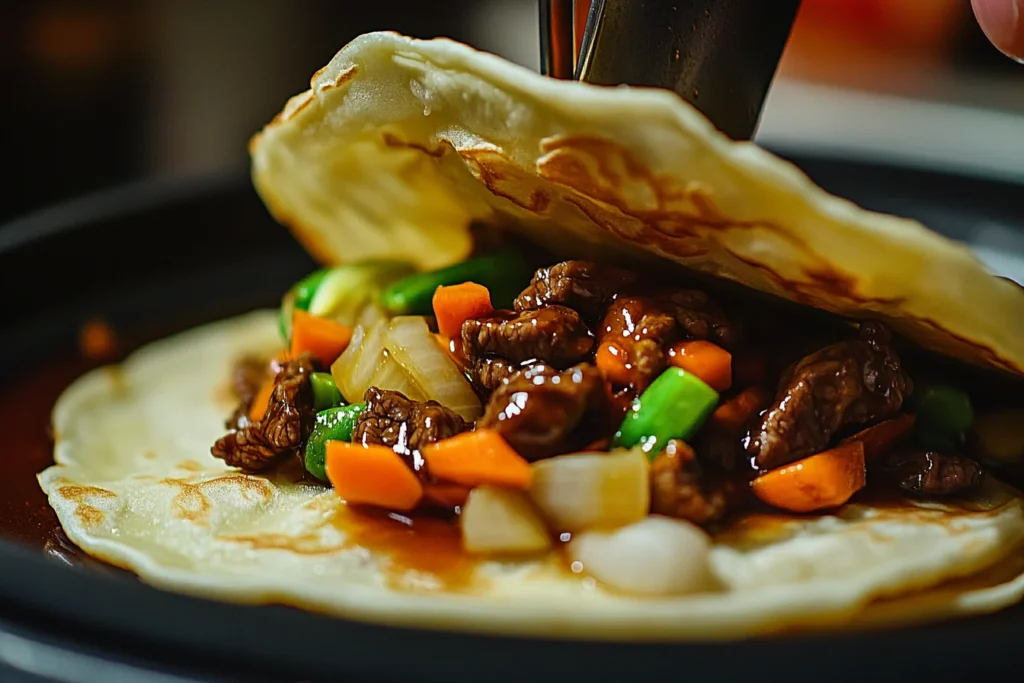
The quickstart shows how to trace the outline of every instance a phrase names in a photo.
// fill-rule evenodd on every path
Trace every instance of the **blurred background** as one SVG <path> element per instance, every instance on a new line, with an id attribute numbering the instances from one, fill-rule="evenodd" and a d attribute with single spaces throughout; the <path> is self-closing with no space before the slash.
<path id="1" fill-rule="evenodd" d="M 0 210 L 0 222 L 54 202 L 112 184 L 152 177 L 246 167 L 246 142 L 346 41 L 368 30 L 389 29 L 420 37 L 449 36 L 537 69 L 537 10 L 535 0 L 477 0 L 356 2 L 341 0 L 9 0 L 0 4 L 0 85 L 6 95 L 0 116 L 9 181 Z M 1024 68 L 999 54 L 982 36 L 966 0 L 805 0 L 757 134 L 765 144 L 788 149 L 806 147 L 865 157 L 884 157 L 899 163 L 928 164 L 999 177 L 1024 178 Z"/>

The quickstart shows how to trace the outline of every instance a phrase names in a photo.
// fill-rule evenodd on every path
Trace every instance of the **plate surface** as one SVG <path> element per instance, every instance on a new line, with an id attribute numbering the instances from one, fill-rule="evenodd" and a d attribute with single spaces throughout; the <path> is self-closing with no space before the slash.
<path id="1" fill-rule="evenodd" d="M 198 674 L 242 675 L 248 680 L 406 680 L 421 683 L 657 680 L 818 681 L 966 680 L 989 674 L 1019 674 L 1016 652 L 1024 637 L 1024 607 L 993 615 L 904 631 L 841 636 L 803 636 L 714 645 L 616 645 L 512 639 L 370 626 L 279 607 L 249 607 L 217 603 L 155 591 L 120 571 L 88 563 L 67 544 L 33 479 L 50 456 L 43 440 L 52 398 L 87 364 L 74 361 L 51 373 L 47 387 L 32 382 L 39 366 L 76 355 L 76 338 L 83 323 L 100 316 L 122 335 L 126 347 L 185 327 L 276 302 L 285 288 L 314 266 L 306 255 L 267 215 L 244 173 L 125 187 L 48 210 L 0 228 L 0 291 L 8 292 L 0 348 L 0 429 L 28 436 L 9 442 L 0 465 L 0 604 L 0 662 L 11 662 L 3 636 L 21 629 L 21 644 L 50 639 L 48 644 L 109 661 L 131 659 L 129 670 L 146 665 L 179 675 L 184 661 Z M 866 206 L 918 218 L 940 231 L 970 244 L 996 273 L 1024 283 L 1024 185 L 806 156 L 795 161 L 827 189 Z"/>

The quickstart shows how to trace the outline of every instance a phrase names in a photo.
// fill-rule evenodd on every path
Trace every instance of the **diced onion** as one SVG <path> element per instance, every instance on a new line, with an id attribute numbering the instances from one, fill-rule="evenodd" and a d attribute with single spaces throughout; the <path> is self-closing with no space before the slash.
<path id="1" fill-rule="evenodd" d="M 408 374 L 394 359 L 391 354 L 385 351 L 374 373 L 369 380 L 369 385 L 383 390 L 400 392 L 408 398 L 415 401 L 424 401 L 429 398 L 418 384 L 413 381 Z"/>
<path id="2" fill-rule="evenodd" d="M 367 327 L 360 325 L 355 328 L 352 339 L 346 349 L 331 367 L 331 372 L 336 384 L 347 402 L 352 403 L 362 402 L 367 388 L 371 386 L 370 382 L 383 356 L 383 340 L 388 328 L 389 323 L 383 319 Z"/>
<path id="3" fill-rule="evenodd" d="M 368 261 L 360 263 L 346 264 L 331 268 L 317 287 L 308 309 L 311 314 L 332 319 L 348 326 L 355 325 L 365 307 L 375 305 L 382 288 L 403 277 L 416 271 L 411 263 L 399 261 Z"/>
<path id="4" fill-rule="evenodd" d="M 387 350 L 409 375 L 413 383 L 419 386 L 427 398 L 437 401 L 458 414 L 468 422 L 479 418 L 483 411 L 481 403 L 466 378 L 434 336 L 430 332 L 425 319 L 419 316 L 400 316 L 392 319 L 384 344 Z"/>
<path id="5" fill-rule="evenodd" d="M 554 529 L 573 532 L 595 527 L 614 528 L 641 520 L 648 514 L 650 502 L 649 465 L 646 455 L 640 449 L 605 453 L 586 453 L 557 456 L 532 464 L 533 476 L 529 491 L 531 497 Z"/>
<path id="6" fill-rule="evenodd" d="M 713 589 L 716 584 L 710 564 L 710 539 L 704 531 L 691 523 L 658 515 L 654 515 L 628 526 L 609 532 L 593 530 L 576 534 L 569 544 L 569 553 L 574 562 L 582 566 L 573 568 L 591 575 L 611 588 L 625 592 L 652 595 L 695 593 Z"/>
<path id="7" fill-rule="evenodd" d="M 508 553 L 529 553 L 547 550 L 552 545 L 551 536 L 540 515 L 523 492 L 488 486 L 480 486 L 471 491 L 460 516 L 464 546 L 468 552 L 493 554 Z"/>

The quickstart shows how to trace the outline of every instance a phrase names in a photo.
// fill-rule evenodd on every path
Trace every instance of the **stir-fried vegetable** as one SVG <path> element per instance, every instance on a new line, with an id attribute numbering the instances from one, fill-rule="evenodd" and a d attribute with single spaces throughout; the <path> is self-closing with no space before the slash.
<path id="1" fill-rule="evenodd" d="M 355 328 L 350 345 L 334 363 L 331 367 L 331 373 L 343 397 L 350 403 L 362 401 L 366 391 L 383 357 L 383 341 L 389 326 L 388 320 L 381 319 L 371 325 L 360 325 Z"/>
<path id="2" fill-rule="evenodd" d="M 647 452 L 653 456 L 670 438 L 688 440 L 696 433 L 717 405 L 719 394 L 693 374 L 676 367 L 670 367 L 657 378 L 639 398 L 635 399 L 616 436 L 616 445 L 630 448 L 639 444 Z"/>
<path id="3" fill-rule="evenodd" d="M 472 487 L 484 484 L 490 484 L 515 488 L 525 488 L 531 484 L 532 472 L 529 463 L 511 448 L 496 431 L 489 429 L 480 429 L 473 431 L 465 432 L 429 445 L 422 449 L 422 454 L 430 473 L 436 478 Z"/>
<path id="4" fill-rule="evenodd" d="M 472 282 L 467 282 L 461 284 L 437 287 L 432 300 L 433 311 L 440 334 L 449 339 L 459 338 L 462 325 L 467 319 L 485 316 L 493 311 L 490 299 L 490 294 L 486 287 Z"/>
<path id="5" fill-rule="evenodd" d="M 326 445 L 326 473 L 336 493 L 350 505 L 359 504 L 371 505 L 395 511 L 409 511 L 416 507 L 423 495 L 423 487 L 416 475 L 395 451 L 385 446 L 354 444 L 343 441 L 328 441 Z"/>
<path id="6" fill-rule="evenodd" d="M 382 260 L 348 264 L 332 268 L 326 272 L 317 286 L 308 306 L 309 313 L 334 320 L 347 325 L 355 325 L 365 307 L 376 302 L 382 290 L 394 282 L 416 271 L 414 266 L 408 262 L 400 261 Z"/>
<path id="7" fill-rule="evenodd" d="M 588 528 L 603 527 L 613 528 L 634 522 L 646 516 L 650 506 L 649 462 L 645 454 L 637 450 L 606 453 L 586 453 L 563 455 L 539 461 L 532 465 L 533 477 L 529 490 L 530 496 L 556 530 L 573 532 Z"/>
<path id="8" fill-rule="evenodd" d="M 324 366 L 330 366 L 348 346 L 353 336 L 352 328 L 327 319 L 318 317 L 301 310 L 295 310 L 293 317 L 293 325 L 290 348 L 290 353 L 295 356 L 307 351 Z"/>
<path id="9" fill-rule="evenodd" d="M 420 401 L 425 401 L 429 398 L 421 388 L 386 349 L 369 382 L 369 386 L 383 390 L 399 392 L 411 400 Z"/>
<path id="10" fill-rule="evenodd" d="M 933 385 L 919 388 L 911 395 L 912 406 L 916 414 L 915 435 L 918 441 L 926 447 L 942 450 L 955 450 L 961 445 L 974 420 L 974 412 L 969 396 L 962 391 L 948 386 Z"/>
<path id="11" fill-rule="evenodd" d="M 445 350 L 431 333 L 424 318 L 415 316 L 401 316 L 392 320 L 384 342 L 385 349 L 404 371 L 426 399 L 436 400 L 470 422 L 481 416 L 483 409 L 479 399 L 468 381 Z"/>
<path id="12" fill-rule="evenodd" d="M 716 583 L 710 562 L 711 541 L 707 534 L 691 523 L 658 515 L 654 515 L 613 531 L 592 530 L 575 535 L 569 544 L 570 555 L 574 561 L 574 568 L 587 573 L 614 589 L 625 592 L 652 595 L 680 594 L 702 592 L 715 588 Z"/>
<path id="13" fill-rule="evenodd" d="M 972 442 L 977 455 L 987 460 L 1000 463 L 1016 463 L 1024 459 L 1024 410 L 1007 410 L 978 417 L 975 421 L 972 430 Z"/>
<path id="14" fill-rule="evenodd" d="M 669 350 L 669 362 L 674 366 L 693 374 L 718 393 L 726 390 L 732 385 L 732 355 L 721 347 L 709 341 L 695 340 L 678 342 Z"/>
<path id="15" fill-rule="evenodd" d="M 310 383 L 313 395 L 313 406 L 316 411 L 321 411 L 343 404 L 343 399 L 332 376 L 328 373 L 316 372 L 310 375 Z"/>
<path id="16" fill-rule="evenodd" d="M 864 444 L 860 441 L 852 441 L 768 472 L 755 478 L 751 484 L 752 491 L 761 500 L 777 508 L 802 513 L 836 507 L 844 504 L 866 483 Z"/>
<path id="17" fill-rule="evenodd" d="M 840 443 L 844 444 L 859 441 L 863 444 L 865 461 L 870 461 L 881 457 L 890 451 L 910 434 L 914 427 L 916 416 L 911 414 L 904 414 L 897 417 L 869 427 L 849 437 Z"/>
<path id="18" fill-rule="evenodd" d="M 287 343 L 291 337 L 293 317 L 295 310 L 307 311 L 316 290 L 328 272 L 328 269 L 320 269 L 308 275 L 293 286 L 283 297 L 279 315 L 279 328 L 283 338 Z"/>
<path id="19" fill-rule="evenodd" d="M 552 545 L 551 537 L 542 519 L 527 497 L 520 491 L 488 486 L 473 488 L 462 512 L 460 520 L 464 546 L 469 552 L 499 554 L 528 553 L 546 550 Z"/>
<path id="20" fill-rule="evenodd" d="M 262 382 L 249 408 L 248 415 L 249 419 L 253 422 L 261 420 L 264 416 L 268 408 L 270 399 L 274 389 L 275 381 L 273 376 L 268 376 Z"/>
<path id="21" fill-rule="evenodd" d="M 365 409 L 365 404 L 356 404 L 323 410 L 316 415 L 313 428 L 307 440 L 304 452 L 304 466 L 309 473 L 320 480 L 327 481 L 326 464 L 326 446 L 329 441 L 351 441 L 355 423 L 359 415 Z"/>
<path id="22" fill-rule="evenodd" d="M 529 281 L 531 270 L 517 253 L 499 253 L 472 259 L 438 270 L 411 275 L 393 284 L 382 292 L 380 300 L 385 309 L 393 315 L 431 315 L 433 295 L 438 287 L 474 281 L 488 288 L 493 304 L 500 307 L 510 307 L 513 299 L 523 287 L 523 283 Z"/>

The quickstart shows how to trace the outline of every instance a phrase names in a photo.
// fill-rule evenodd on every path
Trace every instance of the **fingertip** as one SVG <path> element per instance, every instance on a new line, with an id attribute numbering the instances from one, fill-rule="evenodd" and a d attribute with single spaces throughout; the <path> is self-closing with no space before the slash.
<path id="1" fill-rule="evenodd" d="M 971 0 L 973 9 L 982 30 L 995 47 L 1009 56 L 1018 60 L 1024 60 L 1024 0 Z"/>

